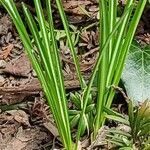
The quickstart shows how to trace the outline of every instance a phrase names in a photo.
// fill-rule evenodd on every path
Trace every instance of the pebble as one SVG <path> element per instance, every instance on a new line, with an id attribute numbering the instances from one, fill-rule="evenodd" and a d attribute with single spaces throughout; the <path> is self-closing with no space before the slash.
<path id="1" fill-rule="evenodd" d="M 5 68 L 6 64 L 7 64 L 5 60 L 0 60 L 0 69 L 1 69 Z"/>
<path id="2" fill-rule="evenodd" d="M 34 69 L 32 72 L 32 76 L 35 77 L 37 77 L 37 75 Z"/>

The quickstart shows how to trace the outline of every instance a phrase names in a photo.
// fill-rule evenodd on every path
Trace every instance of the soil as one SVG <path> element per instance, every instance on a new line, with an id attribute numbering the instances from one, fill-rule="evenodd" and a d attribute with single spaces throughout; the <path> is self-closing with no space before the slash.
<path id="1" fill-rule="evenodd" d="M 43 150 L 56 148 L 60 149 L 61 145 L 58 137 L 58 133 L 48 107 L 44 98 L 40 84 L 27 56 L 26 55 L 23 47 L 15 28 L 8 14 L 0 6 L 0 150 Z M 97 29 L 98 5 L 96 0 L 76 1 L 71 0 L 69 1 L 64 1 L 64 7 L 67 14 L 72 25 L 77 28 L 81 28 L 81 25 L 89 29 L 87 30 L 83 30 L 81 34 L 81 39 L 77 45 L 81 68 L 84 77 L 88 80 L 96 59 L 98 55 L 98 33 Z M 63 67 L 63 71 L 66 89 L 70 91 L 81 89 L 75 73 L 70 52 L 67 48 L 66 44 L 63 38 L 59 38 L 61 52 L 60 56 L 62 61 Z M 136 34 L 136 38 L 142 43 L 150 44 L 150 24 L 149 15 L 150 10 L 147 6 L 139 24 Z M 60 20 L 58 15 L 56 15 L 55 23 L 58 29 L 61 25 Z M 86 9 L 87 13 L 83 12 L 79 6 L 79 5 Z M 30 9 L 34 12 L 31 4 Z M 90 146 L 86 142 L 85 146 L 86 145 Z M 19 1 L 18 6 L 19 8 Z"/>

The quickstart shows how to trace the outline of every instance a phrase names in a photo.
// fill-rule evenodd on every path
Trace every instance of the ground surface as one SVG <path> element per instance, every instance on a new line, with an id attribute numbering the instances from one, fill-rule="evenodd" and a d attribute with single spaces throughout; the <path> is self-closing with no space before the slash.
<path id="1" fill-rule="evenodd" d="M 0 7 L 0 75 L 0 150 L 36 150 L 50 149 L 54 147 L 60 146 L 59 139 L 55 140 L 58 135 L 57 131 L 53 123 L 52 117 L 49 112 L 47 106 L 43 97 L 42 90 L 36 75 L 25 53 L 22 45 L 14 27 L 7 13 Z M 70 21 L 73 26 L 80 28 L 82 26 L 88 30 L 82 30 L 80 39 L 77 45 L 81 66 L 82 71 L 86 79 L 88 80 L 91 71 L 96 59 L 98 55 L 98 42 L 97 19 L 98 6 L 96 0 L 76 1 L 73 0 L 68 2 L 64 1 L 64 8 L 68 15 Z M 63 70 L 65 81 L 65 85 L 67 90 L 77 90 L 79 87 L 79 83 L 76 78 L 74 71 L 74 66 L 71 59 L 70 52 L 67 48 L 64 38 L 59 38 L 61 53 L 60 55 L 62 60 L 63 66 Z M 140 22 L 137 30 L 136 37 L 139 41 L 145 43 L 150 44 L 150 37 L 149 32 L 150 30 L 149 9 L 145 9 L 145 12 Z M 55 24 L 56 23 L 58 28 L 61 27 L 59 18 L 56 14 Z M 82 11 L 81 5 L 86 11 Z M 31 6 L 31 9 L 34 13 L 34 10 Z M 18 8 L 20 7 L 18 2 Z"/>

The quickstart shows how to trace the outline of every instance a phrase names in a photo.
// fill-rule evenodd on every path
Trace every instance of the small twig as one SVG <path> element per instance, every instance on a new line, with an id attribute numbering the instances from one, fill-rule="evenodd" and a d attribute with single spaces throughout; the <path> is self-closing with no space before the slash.
<path id="1" fill-rule="evenodd" d="M 0 94 L 9 93 L 13 93 L 18 94 L 16 93 L 21 93 L 23 92 L 25 94 L 38 94 L 41 90 L 42 92 L 42 88 L 39 81 L 37 79 L 37 82 L 32 85 L 32 84 L 27 85 L 23 86 L 15 87 L 0 87 Z M 66 89 L 69 89 L 67 90 L 71 89 L 80 88 L 80 85 L 78 80 L 77 79 L 73 79 L 71 80 L 65 80 L 64 82 Z M 86 76 L 84 77 L 86 81 L 88 81 L 90 77 L 91 76 Z"/>
<path id="2" fill-rule="evenodd" d="M 99 48 L 100 47 L 95 47 L 97 48 L 92 49 L 88 52 L 82 55 L 82 58 L 88 57 L 87 56 L 92 54 L 96 52 L 98 52 Z"/>

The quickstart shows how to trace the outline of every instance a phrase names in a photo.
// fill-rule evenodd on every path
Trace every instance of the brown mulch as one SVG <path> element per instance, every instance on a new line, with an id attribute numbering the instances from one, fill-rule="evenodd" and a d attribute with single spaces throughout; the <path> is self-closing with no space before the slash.
<path id="1" fill-rule="evenodd" d="M 36 74 L 31 65 L 25 53 L 24 54 L 24 49 L 16 31 L 8 15 L 0 12 L 0 150 L 33 150 L 37 149 L 39 150 L 56 148 L 61 146 L 59 138 L 55 141 L 55 139 L 58 135 L 58 131 L 53 123 L 53 120 L 42 94 L 42 89 L 38 80 Z M 74 1 L 76 0 L 64 1 L 64 8 L 68 16 L 70 22 L 75 28 L 80 29 L 81 33 L 80 39 L 76 46 L 80 61 L 81 70 L 86 80 L 88 80 L 98 55 L 98 32 L 97 27 L 98 7 L 97 0 L 82 0 Z M 66 43 L 66 39 L 64 37 L 59 39 L 61 52 L 60 56 L 62 61 L 65 86 L 67 90 L 75 90 L 81 87 L 80 86 L 77 78 L 75 72 L 74 64 L 72 62 L 72 58 L 70 52 L 67 47 Z M 136 37 L 137 40 L 142 43 L 150 44 L 150 23 L 149 16 L 150 8 L 146 8 L 137 30 Z M 58 15 L 56 15 L 55 23 L 59 29 L 61 25 L 60 20 Z M 30 7 L 31 11 L 35 12 L 32 7 Z M 92 148 L 96 145 L 91 145 Z M 25 1 L 30 4 L 28 0 Z M 54 7 L 54 11 L 56 11 L 55 6 Z M 86 146 L 88 145 L 86 140 Z"/>

